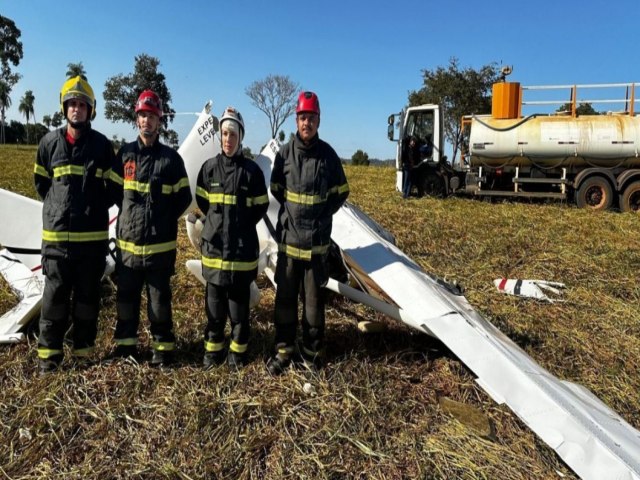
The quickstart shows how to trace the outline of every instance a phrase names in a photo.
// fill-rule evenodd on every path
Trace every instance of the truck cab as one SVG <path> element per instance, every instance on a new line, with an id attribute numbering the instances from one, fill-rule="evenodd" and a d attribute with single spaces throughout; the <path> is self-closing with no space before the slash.
<path id="1" fill-rule="evenodd" d="M 446 164 L 446 156 L 443 155 L 444 137 L 442 108 L 438 105 L 432 104 L 426 104 L 418 106 L 409 107 L 396 114 L 391 114 L 388 118 L 388 139 L 397 142 L 395 163 L 396 169 L 396 187 L 398 191 L 402 191 L 404 173 L 403 164 L 411 164 L 410 173 L 415 193 L 420 196 L 426 193 L 446 195 L 448 187 L 446 177 L 438 175 L 438 170 Z"/>

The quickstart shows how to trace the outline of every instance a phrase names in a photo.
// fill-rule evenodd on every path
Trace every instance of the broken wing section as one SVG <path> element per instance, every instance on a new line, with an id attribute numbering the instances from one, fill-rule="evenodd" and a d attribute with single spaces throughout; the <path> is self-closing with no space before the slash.
<path id="1" fill-rule="evenodd" d="M 18 297 L 19 303 L 0 317 L 0 343 L 12 343 L 22 341 L 25 334 L 19 332 L 37 315 L 40 310 L 44 285 L 44 280 L 39 270 L 34 273 L 6 248 L 0 251 L 0 273 L 9 284 L 14 294 Z"/>
<path id="2" fill-rule="evenodd" d="M 581 477 L 587 479 L 613 478 L 640 479 L 640 433 L 583 387 L 557 378 L 538 364 L 506 336 L 480 315 L 468 302 L 458 288 L 426 273 L 394 245 L 390 243 L 366 222 L 362 221 L 363 213 L 346 204 L 334 217 L 333 241 L 400 307 L 402 321 L 413 328 L 429 333 L 440 339 L 477 377 L 477 383 L 497 402 L 506 404 Z"/>

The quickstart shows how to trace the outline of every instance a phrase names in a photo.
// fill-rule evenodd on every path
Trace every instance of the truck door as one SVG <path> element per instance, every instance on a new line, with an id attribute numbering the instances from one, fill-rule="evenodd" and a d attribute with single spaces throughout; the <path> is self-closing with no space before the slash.
<path id="1" fill-rule="evenodd" d="M 401 130 L 401 135 L 399 142 L 398 154 L 396 163 L 397 175 L 396 186 L 398 190 L 402 191 L 403 174 L 403 165 L 407 164 L 412 166 L 412 177 L 416 175 L 419 168 L 422 163 L 439 159 L 439 149 L 435 144 L 439 144 L 435 122 L 437 106 L 427 105 L 418 107 L 412 107 L 407 110 L 404 126 Z M 414 141 L 412 145 L 409 144 L 413 137 Z"/>

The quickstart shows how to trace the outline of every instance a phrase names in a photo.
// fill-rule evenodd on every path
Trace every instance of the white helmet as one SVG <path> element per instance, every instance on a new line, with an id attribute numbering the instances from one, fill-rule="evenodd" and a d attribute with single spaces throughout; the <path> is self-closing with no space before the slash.
<path id="1" fill-rule="evenodd" d="M 222 115 L 219 120 L 220 130 L 222 130 L 222 126 L 225 121 L 229 120 L 233 120 L 239 124 L 241 132 L 240 140 L 244 137 L 245 130 L 244 123 L 242 116 L 234 107 L 228 106 L 224 111 Z"/>

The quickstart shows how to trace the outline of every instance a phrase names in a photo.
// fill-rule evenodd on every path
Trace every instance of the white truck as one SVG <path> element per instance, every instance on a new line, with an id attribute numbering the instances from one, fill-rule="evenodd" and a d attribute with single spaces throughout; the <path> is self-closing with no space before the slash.
<path id="1" fill-rule="evenodd" d="M 517 197 L 561 199 L 592 209 L 618 208 L 623 211 L 640 212 L 640 118 L 635 113 L 635 90 L 640 83 L 522 87 L 519 83 L 502 81 L 493 85 L 492 110 L 491 115 L 471 115 L 463 117 L 462 124 L 468 138 L 468 149 L 461 154 L 460 161 L 452 166 L 443 154 L 444 144 L 443 112 L 441 106 L 432 104 L 410 107 L 397 114 L 390 115 L 388 121 L 388 138 L 398 142 L 396 158 L 397 188 L 401 191 L 403 155 L 407 155 L 407 142 L 412 137 L 422 144 L 430 144 L 410 173 L 419 195 L 446 196 L 452 194 L 466 194 L 485 197 Z M 523 101 L 523 92 L 570 90 L 570 111 L 522 116 L 522 106 L 566 104 L 566 100 Z M 595 115 L 578 115 L 578 105 L 599 103 L 622 105 L 624 111 Z M 625 91 L 623 99 L 578 99 L 578 91 L 592 91 Z M 393 138 L 397 126 L 399 138 Z"/>

